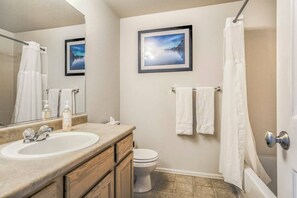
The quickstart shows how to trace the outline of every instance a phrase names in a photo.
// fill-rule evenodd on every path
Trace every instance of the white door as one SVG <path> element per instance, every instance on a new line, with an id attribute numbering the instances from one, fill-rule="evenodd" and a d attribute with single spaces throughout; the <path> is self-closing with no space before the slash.
<path id="1" fill-rule="evenodd" d="M 297 41 L 297 33 L 296 28 L 297 14 L 297 0 L 277 0 L 277 127 L 278 133 L 281 131 L 286 131 L 289 135 L 291 144 L 289 150 L 285 151 L 280 145 L 277 145 L 278 185 L 278 198 L 290 198 L 292 197 L 297 198 L 297 192 L 296 185 L 297 177 L 295 171 L 297 171 L 297 45 L 293 44 L 293 40 Z"/>

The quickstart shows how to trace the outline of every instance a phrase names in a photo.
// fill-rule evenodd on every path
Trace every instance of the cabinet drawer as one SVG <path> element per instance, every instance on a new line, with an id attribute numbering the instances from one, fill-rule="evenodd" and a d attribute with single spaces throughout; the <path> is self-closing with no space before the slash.
<path id="1" fill-rule="evenodd" d="M 92 186 L 93 186 L 109 171 L 113 169 L 114 165 L 114 147 L 111 147 L 106 150 L 85 163 L 77 168 L 66 175 L 65 176 L 65 197 L 72 198 L 80 197 L 90 190 Z"/>
<path id="2" fill-rule="evenodd" d="M 113 171 L 110 173 L 103 179 L 94 187 L 83 197 L 85 198 L 95 198 L 93 197 L 100 198 L 114 198 L 114 173 Z"/>
<path id="3" fill-rule="evenodd" d="M 118 162 L 124 158 L 131 150 L 132 152 L 133 146 L 133 134 L 131 134 L 129 135 L 123 139 L 119 141 L 116 145 L 116 162 Z"/>

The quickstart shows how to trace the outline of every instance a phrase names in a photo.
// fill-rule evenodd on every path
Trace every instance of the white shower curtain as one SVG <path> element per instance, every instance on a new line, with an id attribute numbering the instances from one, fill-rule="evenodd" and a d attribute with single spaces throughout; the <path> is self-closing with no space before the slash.
<path id="1" fill-rule="evenodd" d="M 246 76 L 244 42 L 244 28 L 242 20 L 235 23 L 233 23 L 233 18 L 227 18 L 224 35 L 225 37 L 225 43 L 223 81 L 222 111 L 221 128 L 221 138 L 220 161 L 220 171 L 223 175 L 225 181 L 233 184 L 242 189 L 244 162 L 245 160 L 248 164 L 265 183 L 269 183 L 271 181 L 261 164 L 257 155 L 255 142 L 249 119 L 247 101 Z"/>
<path id="2" fill-rule="evenodd" d="M 14 116 L 13 118 L 14 122 L 20 122 L 32 120 L 39 119 L 41 118 L 42 108 L 42 86 L 41 69 L 41 65 L 40 44 L 33 42 L 27 42 L 30 44 L 27 46 L 23 46 L 22 56 L 21 59 L 20 66 L 17 78 L 17 88 L 16 101 L 14 111 Z"/>

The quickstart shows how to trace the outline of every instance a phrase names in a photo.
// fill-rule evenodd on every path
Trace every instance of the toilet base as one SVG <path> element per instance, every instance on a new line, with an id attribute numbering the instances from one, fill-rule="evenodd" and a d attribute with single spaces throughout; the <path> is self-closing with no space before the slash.
<path id="1" fill-rule="evenodd" d="M 150 174 L 146 175 L 137 176 L 135 180 L 134 187 L 134 192 L 141 193 L 143 193 L 151 190 L 152 189 L 151 180 Z"/>

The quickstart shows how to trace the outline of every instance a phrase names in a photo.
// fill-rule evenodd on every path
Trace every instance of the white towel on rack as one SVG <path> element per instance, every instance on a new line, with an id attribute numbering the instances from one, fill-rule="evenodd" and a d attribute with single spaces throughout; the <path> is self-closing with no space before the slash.
<path id="1" fill-rule="evenodd" d="M 193 111 L 192 92 L 193 88 L 178 87 L 180 88 L 176 88 L 176 134 L 183 135 L 192 135 L 193 133 Z"/>
<path id="2" fill-rule="evenodd" d="M 209 134 L 213 135 L 214 133 L 214 94 L 215 92 L 213 87 L 196 87 L 196 120 L 197 124 L 196 129 L 197 133 L 205 134 Z"/>
<path id="3" fill-rule="evenodd" d="M 66 101 L 68 101 L 69 106 L 72 113 L 73 114 L 75 112 L 73 106 L 75 102 L 74 101 L 74 96 L 73 89 L 62 89 L 61 91 L 60 104 L 59 115 L 62 116 L 64 110 L 65 104 L 66 106 Z"/>
<path id="4" fill-rule="evenodd" d="M 58 117 L 59 100 L 60 90 L 61 89 L 49 89 L 48 94 L 48 101 L 49 107 L 52 113 L 51 115 L 54 117 Z"/>

